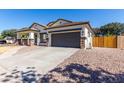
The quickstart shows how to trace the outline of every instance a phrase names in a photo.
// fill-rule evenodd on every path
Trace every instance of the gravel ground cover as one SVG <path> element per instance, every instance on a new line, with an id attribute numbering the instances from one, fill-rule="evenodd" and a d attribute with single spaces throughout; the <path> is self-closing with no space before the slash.
<path id="1" fill-rule="evenodd" d="M 84 82 L 88 83 L 102 83 L 106 82 L 107 83 L 124 83 L 124 51 L 123 49 L 101 48 L 94 48 L 91 50 L 80 50 L 78 51 L 70 57 L 65 60 L 64 61 L 64 62 L 59 65 L 54 69 L 50 71 L 42 77 L 39 81 L 40 82 L 58 82 L 65 83 L 69 82 L 72 83 L 80 83 Z"/>

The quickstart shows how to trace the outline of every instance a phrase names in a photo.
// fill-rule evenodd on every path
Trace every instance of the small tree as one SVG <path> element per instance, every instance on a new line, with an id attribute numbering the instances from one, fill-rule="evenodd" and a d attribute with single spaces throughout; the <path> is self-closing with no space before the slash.
<path id="1" fill-rule="evenodd" d="M 103 34 L 100 29 L 101 28 L 93 28 L 93 29 L 95 36 L 103 36 Z"/>
<path id="2" fill-rule="evenodd" d="M 2 37 L 4 38 L 8 36 L 16 38 L 16 31 L 18 30 L 14 29 L 9 29 L 11 30 L 4 30 L 1 34 Z"/>

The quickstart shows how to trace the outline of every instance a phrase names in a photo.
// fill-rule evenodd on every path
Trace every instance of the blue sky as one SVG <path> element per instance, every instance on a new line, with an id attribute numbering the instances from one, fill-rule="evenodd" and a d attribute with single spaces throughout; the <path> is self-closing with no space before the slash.
<path id="1" fill-rule="evenodd" d="M 41 24 L 46 25 L 48 22 L 53 21 L 59 18 L 62 18 L 74 21 L 88 21 L 90 22 L 92 27 L 98 27 L 107 23 L 112 22 L 119 22 L 124 23 L 124 10 L 107 10 L 95 9 L 97 10 L 89 9 L 91 10 L 84 9 L 78 10 L 74 9 L 68 10 L 70 9 L 66 10 L 62 9 L 63 10 L 58 9 L 58 10 L 51 9 L 44 10 L 46 9 L 32 10 L 33 9 L 25 10 L 13 10 L 9 9 L 7 10 L 1 9 L 0 12 L 0 31 L 7 29 L 12 29 L 16 28 L 17 29 L 30 26 L 33 22 L 36 22 Z"/>

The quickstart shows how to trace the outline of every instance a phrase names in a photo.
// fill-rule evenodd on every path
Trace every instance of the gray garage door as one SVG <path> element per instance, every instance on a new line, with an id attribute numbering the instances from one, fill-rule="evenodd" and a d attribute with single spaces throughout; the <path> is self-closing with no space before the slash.
<path id="1" fill-rule="evenodd" d="M 80 46 L 80 33 L 79 32 L 75 32 L 73 33 L 66 33 L 56 34 L 52 34 L 51 42 L 52 40 L 51 45 L 51 46 L 60 47 L 68 47 L 79 48 Z"/>

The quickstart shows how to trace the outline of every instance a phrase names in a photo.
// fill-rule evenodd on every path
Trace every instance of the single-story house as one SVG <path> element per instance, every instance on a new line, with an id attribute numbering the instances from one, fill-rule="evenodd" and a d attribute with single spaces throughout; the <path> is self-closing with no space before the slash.
<path id="1" fill-rule="evenodd" d="M 90 22 L 74 22 L 67 20 L 63 19 L 59 19 L 57 20 L 49 23 L 45 26 L 37 23 L 33 23 L 30 27 L 26 28 L 23 28 L 18 31 L 17 32 L 17 38 L 18 44 L 23 45 L 31 45 L 46 46 L 51 47 L 49 46 L 56 47 L 64 47 L 81 48 L 92 48 L 92 35 L 94 34 L 92 28 L 89 23 Z"/>

